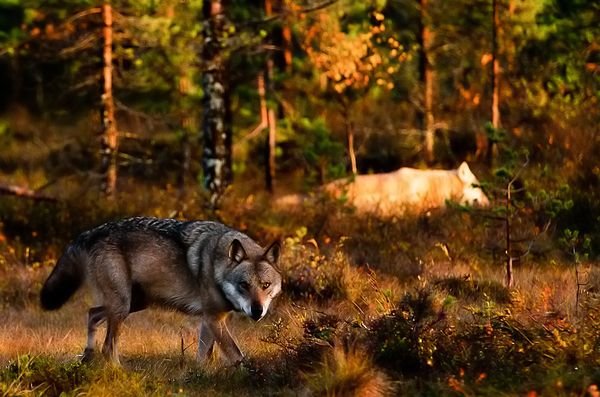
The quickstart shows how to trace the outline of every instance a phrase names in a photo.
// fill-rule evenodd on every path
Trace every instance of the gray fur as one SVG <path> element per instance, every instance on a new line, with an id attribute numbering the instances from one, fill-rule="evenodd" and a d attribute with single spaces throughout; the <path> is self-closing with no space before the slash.
<path id="1" fill-rule="evenodd" d="M 205 360 L 212 352 L 215 341 L 231 361 L 239 361 L 243 356 L 224 323 L 227 315 L 231 310 L 240 311 L 258 321 L 265 315 L 271 301 L 281 290 L 281 277 L 276 268 L 279 255 L 279 244 L 275 243 L 265 250 L 248 236 L 217 222 L 201 221 L 188 222 L 169 219 L 138 217 L 107 223 L 83 233 L 70 244 L 43 287 L 41 297 L 42 306 L 48 310 L 59 309 L 84 281 L 89 286 L 95 299 L 95 306 L 90 309 L 88 324 L 88 342 L 83 358 L 89 358 L 93 351 L 95 343 L 94 339 L 97 326 L 107 320 L 107 334 L 102 351 L 108 359 L 118 363 L 116 341 L 120 326 L 129 313 L 145 309 L 148 305 L 158 305 L 201 317 L 198 359 Z"/>

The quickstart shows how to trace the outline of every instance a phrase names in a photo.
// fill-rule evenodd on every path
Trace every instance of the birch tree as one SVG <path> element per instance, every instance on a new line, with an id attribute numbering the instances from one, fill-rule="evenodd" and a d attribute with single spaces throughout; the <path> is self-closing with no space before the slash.
<path id="1" fill-rule="evenodd" d="M 203 110 L 202 133 L 203 154 L 202 163 L 204 182 L 204 187 L 209 191 L 211 207 L 215 208 L 226 186 L 227 162 L 225 119 L 226 115 L 223 55 L 223 34 L 226 24 L 223 5 L 221 0 L 204 0 L 203 5 L 204 27 L 204 41 L 201 55 L 205 65 L 202 78 L 203 98 Z"/>

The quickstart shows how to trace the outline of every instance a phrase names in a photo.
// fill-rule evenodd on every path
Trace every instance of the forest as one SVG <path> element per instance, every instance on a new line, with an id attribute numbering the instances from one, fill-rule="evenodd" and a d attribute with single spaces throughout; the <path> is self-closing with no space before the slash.
<path id="1" fill-rule="evenodd" d="M 164 396 L 279 395 L 288 396 L 600 396 L 600 2 L 591 0 L 127 0 L 0 0 L 0 311 L 0 391 L 3 396 Z M 232 364 L 218 348 L 210 361 L 198 363 L 199 317 L 156 308 L 129 315 L 119 336 L 120 367 L 101 358 L 82 362 L 91 296 L 83 289 L 59 311 L 42 310 L 39 291 L 65 249 L 78 235 L 106 222 L 137 216 L 221 222 L 250 236 L 263 247 L 279 240 L 282 252 L 276 267 L 282 279 L 281 290 L 260 322 L 236 312 L 226 320 L 245 357 Z"/>

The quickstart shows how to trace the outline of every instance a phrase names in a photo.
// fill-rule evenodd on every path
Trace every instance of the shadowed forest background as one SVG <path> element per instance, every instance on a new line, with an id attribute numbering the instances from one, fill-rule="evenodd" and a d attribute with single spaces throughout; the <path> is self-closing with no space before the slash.
<path id="1" fill-rule="evenodd" d="M 0 0 L 0 304 L 4 320 L 0 327 L 0 391 L 5 395 L 297 395 L 521 395 L 598 396 L 600 377 L 600 105 L 600 2 L 580 0 L 415 0 L 113 1 L 36 1 Z M 263 244 L 277 237 L 285 244 L 281 266 L 284 288 L 272 311 L 258 324 L 234 315 L 231 324 L 247 358 L 238 368 L 216 361 L 205 368 L 194 363 L 197 318 L 153 310 L 131 316 L 120 340 L 123 369 L 78 363 L 85 339 L 85 294 L 55 314 L 40 311 L 38 291 L 67 243 L 81 232 L 109 220 L 136 215 L 217 220 L 245 232 Z M 401 167 L 455 169 L 466 160 L 492 203 L 488 208 L 472 208 L 449 202 L 446 207 L 384 217 L 357 212 L 347 201 L 320 194 L 319 186 L 339 178 L 393 171 Z M 313 198 L 291 209 L 276 205 L 280 197 L 294 193 Z"/>

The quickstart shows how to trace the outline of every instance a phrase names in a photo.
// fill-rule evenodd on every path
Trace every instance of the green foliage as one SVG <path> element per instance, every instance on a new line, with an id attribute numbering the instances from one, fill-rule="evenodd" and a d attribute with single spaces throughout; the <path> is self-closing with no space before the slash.
<path id="1" fill-rule="evenodd" d="M 489 141 L 489 144 L 493 144 L 503 142 L 506 138 L 506 132 L 504 129 L 500 128 L 494 128 L 491 122 L 487 122 L 484 127 L 487 137 Z"/>
<path id="2" fill-rule="evenodd" d="M 24 34 L 19 25 L 24 22 L 25 18 L 26 10 L 21 7 L 18 0 L 16 1 L 6 1 L 0 2 L 0 53 L 5 52 L 10 56 L 14 56 L 18 43 L 23 39 Z"/>
<path id="3" fill-rule="evenodd" d="M 407 296 L 395 311 L 371 324 L 371 332 L 368 338 L 375 353 L 376 362 L 391 371 L 400 372 L 405 380 L 414 379 L 426 383 L 430 387 L 435 387 L 434 379 L 446 378 L 447 382 L 438 394 L 447 394 L 450 390 L 460 393 L 480 395 L 502 391 L 511 394 L 543 389 L 552 394 L 553 383 L 549 379 L 560 373 L 557 387 L 569 390 L 578 390 L 587 377 L 595 373 L 594 360 L 586 351 L 590 345 L 581 343 L 581 341 L 598 341 L 598 327 L 591 325 L 582 327 L 585 336 L 577 337 L 566 324 L 555 323 L 543 326 L 525 326 L 507 309 L 484 305 L 480 308 L 469 308 L 473 321 L 456 327 L 448 323 L 449 319 L 439 320 L 440 313 L 433 309 L 431 294 Z M 571 370 L 575 365 L 578 371 Z"/>
<path id="4" fill-rule="evenodd" d="M 511 302 L 511 298 L 510 291 L 501 284 L 495 281 L 487 280 L 478 281 L 461 277 L 450 277 L 436 281 L 435 285 L 448 292 L 450 296 L 469 301 L 479 301 L 483 298 L 487 298 L 497 303 L 506 304 Z"/>
<path id="5" fill-rule="evenodd" d="M 301 147 L 303 147 L 303 156 L 306 162 L 308 169 L 308 178 L 321 182 L 330 179 L 338 178 L 345 174 L 344 155 L 344 149 L 343 145 L 333 139 L 327 125 L 323 119 L 319 119 L 311 120 L 307 118 L 303 118 L 299 122 L 295 131 L 301 141 Z"/>
<path id="6" fill-rule="evenodd" d="M 599 15 L 600 7 L 597 3 L 580 0 L 568 2 L 554 0 L 548 2 L 547 6 L 539 15 L 538 20 L 542 25 L 547 27 L 548 33 L 543 43 L 546 51 L 552 51 L 555 58 L 551 71 L 552 75 L 549 85 L 551 92 L 564 95 L 560 95 L 564 100 L 577 102 L 581 99 L 575 93 L 586 95 L 599 95 L 597 87 L 600 83 L 600 78 L 592 74 L 585 66 L 588 62 L 597 63 L 599 52 L 589 48 L 600 33 L 600 19 Z M 580 56 L 572 57 L 573 51 L 581 51 Z M 574 91 L 568 94 L 567 91 Z"/>
<path id="7" fill-rule="evenodd" d="M 43 357 L 35 357 L 23 355 L 8 364 L 0 373 L 0 390 L 3 395 L 24 395 L 28 393 L 33 393 L 41 395 L 56 396 L 77 395 L 85 383 L 89 382 L 90 376 L 88 369 L 80 363 L 60 363 L 55 360 Z"/>
<path id="8" fill-rule="evenodd" d="M 348 289 L 344 275 L 344 270 L 347 264 L 339 257 L 328 258 L 321 254 L 313 252 L 307 247 L 302 244 L 303 237 L 306 232 L 306 228 L 300 228 L 295 238 L 287 238 L 285 247 L 294 253 L 292 254 L 304 257 L 304 260 L 297 262 L 295 266 L 287 268 L 284 273 L 284 290 L 286 295 L 295 300 L 300 299 L 308 301 L 315 301 L 324 302 L 334 300 L 338 300 L 346 298 L 348 294 Z"/>
<path id="9" fill-rule="evenodd" d="M 412 294 L 406 294 L 396 309 L 389 314 L 380 318 L 370 325 L 371 333 L 369 338 L 372 348 L 375 353 L 375 361 L 384 367 L 405 374 L 414 374 L 426 371 L 432 365 L 433 355 L 436 349 L 434 340 L 435 332 L 433 327 L 442 316 L 442 312 L 436 312 L 430 290 L 421 289 Z"/>
<path id="10" fill-rule="evenodd" d="M 315 338 L 319 340 L 330 344 L 334 342 L 334 337 L 340 321 L 340 319 L 334 316 L 328 315 L 322 315 L 315 319 L 309 319 L 305 321 L 303 325 L 304 329 L 304 338 L 308 339 Z"/>
<path id="11" fill-rule="evenodd" d="M 567 249 L 572 256 L 575 263 L 579 263 L 583 261 L 587 261 L 589 257 L 589 253 L 591 246 L 591 238 L 588 236 L 580 236 L 579 230 L 571 230 L 567 228 L 563 232 L 563 236 L 559 238 L 559 242 L 562 244 L 565 249 Z"/>
<path id="12" fill-rule="evenodd" d="M 535 35 L 525 42 L 519 54 L 519 62 L 518 73 L 523 76 L 518 85 L 519 89 L 525 89 L 528 95 L 527 107 L 533 111 L 537 118 L 550 118 L 558 126 L 564 128 L 568 124 L 581 122 L 581 128 L 585 129 L 586 119 L 598 117 L 592 107 L 596 106 L 599 98 L 600 79 L 597 74 L 599 53 L 595 47 L 594 40 L 600 33 L 599 7 L 597 3 L 585 1 L 564 1 L 552 0 L 546 2 L 535 18 Z M 585 135 L 580 131 L 579 136 Z"/>
<path id="13" fill-rule="evenodd" d="M 527 194 L 530 199 L 535 200 L 540 204 L 540 210 L 542 207 L 546 214 L 552 218 L 557 217 L 562 212 L 570 210 L 574 205 L 572 200 L 568 198 L 569 196 L 570 189 L 567 185 L 563 185 L 556 190 L 551 192 L 549 192 L 543 189 L 536 193 L 539 195 L 535 199 L 531 193 Z"/>

